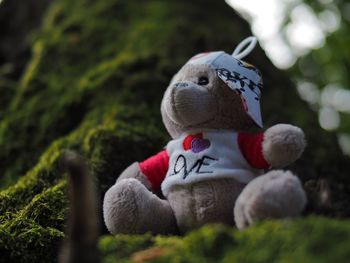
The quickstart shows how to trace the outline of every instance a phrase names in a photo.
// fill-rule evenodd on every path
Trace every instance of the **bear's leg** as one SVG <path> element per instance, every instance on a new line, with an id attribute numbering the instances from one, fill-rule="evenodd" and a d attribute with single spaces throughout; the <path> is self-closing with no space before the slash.
<path id="1" fill-rule="evenodd" d="M 306 195 L 298 178 L 289 171 L 275 170 L 267 173 L 251 181 L 243 190 L 236 202 L 234 209 L 234 214 L 236 226 L 240 229 L 242 229 L 250 225 L 255 221 L 256 221 L 268 218 L 285 218 L 298 216 L 302 211 L 306 203 Z"/>
<path id="2" fill-rule="evenodd" d="M 177 227 L 175 218 L 172 210 L 167 200 L 163 200 L 158 197 L 147 189 L 140 181 L 132 178 L 124 179 L 118 182 L 107 191 L 104 198 L 103 208 L 104 220 L 109 231 L 113 234 L 117 234 L 121 233 L 128 234 L 140 234 L 149 231 L 155 234 L 163 234 L 174 233 Z"/>

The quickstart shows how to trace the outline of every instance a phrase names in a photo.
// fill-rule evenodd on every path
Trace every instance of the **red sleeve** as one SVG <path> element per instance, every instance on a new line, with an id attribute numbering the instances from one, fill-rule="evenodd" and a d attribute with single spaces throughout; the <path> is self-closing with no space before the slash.
<path id="1" fill-rule="evenodd" d="M 238 134 L 238 144 L 241 151 L 243 155 L 250 165 L 255 168 L 262 169 L 266 169 L 270 167 L 270 165 L 265 159 L 263 155 L 262 149 L 262 145 L 264 138 L 264 133 L 260 133 L 254 134 L 242 132 Z"/>
<path id="2" fill-rule="evenodd" d="M 158 190 L 161 184 L 164 179 L 168 169 L 169 163 L 169 158 L 168 154 L 165 149 L 157 154 L 149 158 L 144 161 L 139 163 L 142 173 L 148 178 L 152 185 L 153 190 Z"/>

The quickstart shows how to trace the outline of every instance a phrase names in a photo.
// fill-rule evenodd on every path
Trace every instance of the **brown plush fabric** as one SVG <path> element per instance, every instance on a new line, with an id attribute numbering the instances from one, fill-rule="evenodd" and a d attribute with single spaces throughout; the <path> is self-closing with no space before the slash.
<path id="1" fill-rule="evenodd" d="M 152 186 L 147 177 L 141 172 L 140 167 L 138 162 L 135 162 L 132 164 L 122 172 L 122 173 L 118 178 L 116 183 L 117 183 L 124 179 L 132 178 L 136 179 L 142 183 L 148 190 L 152 190 Z"/>
<path id="2" fill-rule="evenodd" d="M 306 143 L 303 132 L 300 128 L 287 124 L 278 124 L 267 129 L 265 133 L 263 147 L 263 153 L 266 160 L 270 163 L 272 168 L 281 168 L 286 166 L 290 164 L 296 160 L 300 157 L 306 145 Z"/>
<path id="3" fill-rule="evenodd" d="M 298 216 L 304 208 L 306 204 L 306 195 L 298 178 L 289 171 L 274 170 L 257 178 L 250 182 L 242 192 L 237 200 L 234 211 L 236 225 L 239 229 L 243 229 L 249 226 L 256 221 L 269 218 L 288 218 Z"/>
<path id="4" fill-rule="evenodd" d="M 108 190 L 105 195 L 104 204 L 104 215 L 105 223 L 109 231 L 113 234 L 125 233 L 132 234 L 141 234 L 149 231 L 155 234 L 164 234 L 175 233 L 177 230 L 176 221 L 172 210 L 168 202 L 168 201 L 161 199 L 151 192 L 142 184 L 136 179 L 130 178 L 128 179 L 123 179 Z"/>
<path id="5" fill-rule="evenodd" d="M 171 206 L 174 212 L 180 231 L 185 232 L 192 229 L 197 228 L 207 223 L 223 223 L 234 226 L 233 210 L 236 199 L 244 187 L 245 185 L 232 179 L 217 179 L 219 180 L 206 181 L 186 186 L 177 186 L 172 188 L 168 197 Z"/>

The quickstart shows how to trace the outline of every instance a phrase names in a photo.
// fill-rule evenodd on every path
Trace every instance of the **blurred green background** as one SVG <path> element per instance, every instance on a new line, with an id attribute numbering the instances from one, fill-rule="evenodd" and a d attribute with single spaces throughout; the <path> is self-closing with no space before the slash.
<path id="1" fill-rule="evenodd" d="M 295 81 L 301 98 L 309 103 L 311 109 L 317 112 L 320 126 L 326 130 L 337 131 L 339 144 L 345 154 L 350 155 L 350 97 L 349 84 L 350 38 L 349 34 L 350 14 L 350 1 L 336 0 L 317 0 L 313 1 L 285 0 L 250 1 L 228 0 L 230 4 L 237 9 L 251 22 L 253 31 L 259 38 L 268 55 L 277 66 L 286 70 Z"/>

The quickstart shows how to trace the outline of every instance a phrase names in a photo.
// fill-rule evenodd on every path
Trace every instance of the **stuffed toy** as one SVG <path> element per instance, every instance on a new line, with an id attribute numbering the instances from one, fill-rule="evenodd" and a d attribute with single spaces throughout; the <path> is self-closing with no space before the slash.
<path id="1" fill-rule="evenodd" d="M 165 92 L 161 105 L 161 111 L 163 122 L 172 139 L 161 152 L 141 162 L 135 162 L 120 175 L 116 182 L 105 194 L 103 207 L 104 221 L 109 231 L 114 234 L 120 233 L 131 234 L 150 232 L 157 234 L 167 234 L 188 231 L 208 223 L 224 223 L 242 229 L 257 221 L 269 218 L 288 218 L 298 216 L 302 211 L 306 203 L 306 195 L 298 178 L 289 171 L 269 169 L 282 168 L 290 164 L 300 157 L 305 147 L 304 133 L 300 128 L 287 124 L 278 124 L 268 128 L 265 132 L 253 133 L 249 132 L 254 125 L 262 128 L 262 120 L 260 110 L 260 98 L 263 85 L 261 74 L 257 68 L 241 60 L 246 55 L 253 49 L 256 43 L 256 38 L 250 36 L 239 44 L 231 56 L 223 51 L 202 53 L 191 58 L 173 78 Z M 161 189 L 164 199 L 154 193 Z"/>

